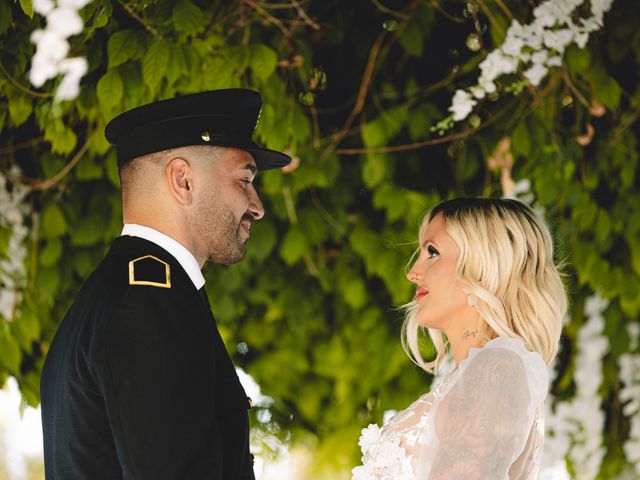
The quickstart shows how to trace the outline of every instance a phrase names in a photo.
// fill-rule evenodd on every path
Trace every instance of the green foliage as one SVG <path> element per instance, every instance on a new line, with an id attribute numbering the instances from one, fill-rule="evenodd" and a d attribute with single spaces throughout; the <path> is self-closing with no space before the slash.
<path id="1" fill-rule="evenodd" d="M 254 425 L 315 451 L 309 478 L 343 478 L 358 459 L 357 435 L 368 422 L 380 421 L 385 410 L 403 408 L 429 388 L 429 378 L 413 367 L 399 345 L 401 315 L 392 308 L 410 300 L 413 291 L 403 274 L 416 244 L 417 228 L 424 212 L 443 198 L 458 195 L 498 195 L 507 172 L 516 180 L 527 178 L 558 239 L 559 255 L 569 262 L 567 281 L 573 305 L 582 305 L 584 297 L 597 289 L 611 301 L 606 332 L 612 346 L 603 368 L 614 376 L 618 357 L 629 348 L 624 325 L 638 321 L 640 309 L 640 229 L 637 114 L 640 98 L 636 80 L 625 73 L 639 70 L 640 36 L 631 26 L 640 21 L 640 6 L 630 0 L 617 0 L 605 19 L 605 28 L 583 49 L 569 47 L 562 67 L 553 71 L 541 87 L 508 94 L 517 78 L 505 79 L 497 95 L 478 104 L 474 118 L 444 139 L 433 128 L 446 117 L 454 89 L 476 82 L 482 53 L 467 50 L 463 43 L 476 24 L 458 2 L 406 2 L 402 11 L 393 12 L 379 2 L 303 2 L 288 9 L 265 1 L 255 10 L 249 2 L 143 0 L 91 2 L 81 11 L 86 31 L 72 38 L 71 53 L 88 57 L 89 67 L 78 99 L 54 105 L 52 95 L 59 80 L 52 80 L 36 93 L 27 84 L 33 47 L 29 36 L 41 23 L 29 0 L 0 2 L 0 169 L 6 173 L 14 163 L 23 168 L 25 185 L 33 187 L 27 203 L 31 207 L 27 286 L 19 292 L 23 299 L 12 322 L 0 319 L 0 380 L 14 374 L 28 403 L 38 403 L 38 377 L 49 342 L 84 279 L 94 269 L 121 228 L 122 213 L 115 156 L 102 134 L 106 122 L 122 111 L 162 98 L 216 88 L 247 87 L 259 90 L 265 99 L 256 138 L 270 149 L 287 149 L 300 163 L 293 171 L 259 173 L 257 183 L 268 215 L 253 227 L 246 260 L 232 267 L 208 266 L 206 274 L 214 311 L 234 360 L 258 380 L 264 393 L 274 398 L 273 421 Z M 630 425 L 618 406 L 619 381 L 609 378 L 603 392 L 608 425 L 620 426 L 607 433 L 607 451 L 600 478 L 612 478 L 626 467 L 621 446 Z M 532 17 L 528 2 L 479 2 L 479 21 L 488 28 L 481 39 L 486 50 L 501 42 L 510 20 L 506 7 L 523 24 Z M 573 361 L 569 360 L 552 392 L 560 398 L 572 397 Z M 510 137 L 513 165 L 503 171 L 491 158 L 503 137 Z M 584 319 L 575 309 L 565 334 L 573 340 Z M 0 256 L 9 256 L 7 228 L 0 224 Z M 68 171 L 64 168 L 80 152 L 82 158 Z M 42 187 L 42 179 L 58 179 Z"/>

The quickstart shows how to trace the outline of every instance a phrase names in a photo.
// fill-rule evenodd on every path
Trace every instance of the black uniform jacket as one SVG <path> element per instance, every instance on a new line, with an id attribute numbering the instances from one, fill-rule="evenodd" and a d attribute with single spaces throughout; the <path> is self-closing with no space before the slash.
<path id="1" fill-rule="evenodd" d="M 253 479 L 252 456 L 249 451 L 248 401 L 219 333 L 203 290 L 198 291 L 176 259 L 156 244 L 140 238 L 125 236 L 116 239 L 106 257 L 85 283 L 57 331 L 47 355 L 41 380 L 41 393 L 46 479 L 51 480 L 104 480 L 213 479 L 218 480 Z"/>

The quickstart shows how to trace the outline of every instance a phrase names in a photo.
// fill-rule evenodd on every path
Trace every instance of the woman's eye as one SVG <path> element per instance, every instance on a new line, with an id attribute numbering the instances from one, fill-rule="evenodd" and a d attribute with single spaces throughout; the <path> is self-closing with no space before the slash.
<path id="1" fill-rule="evenodd" d="M 430 245 L 427 247 L 428 257 L 431 258 L 434 256 L 439 255 L 439 253 L 437 249 Z"/>

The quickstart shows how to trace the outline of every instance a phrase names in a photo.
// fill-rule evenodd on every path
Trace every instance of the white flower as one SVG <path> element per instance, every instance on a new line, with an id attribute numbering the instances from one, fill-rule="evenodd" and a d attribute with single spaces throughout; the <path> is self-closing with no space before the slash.
<path id="1" fill-rule="evenodd" d="M 518 62 L 515 58 L 505 55 L 500 49 L 496 49 L 487 56 L 479 66 L 482 73 L 480 74 L 487 80 L 492 81 L 499 76 L 504 74 L 516 72 Z"/>
<path id="2" fill-rule="evenodd" d="M 586 301 L 584 309 L 586 315 L 589 317 L 599 316 L 609 305 L 609 301 L 602 298 L 601 294 L 599 292 L 589 297 Z"/>
<path id="3" fill-rule="evenodd" d="M 551 31 L 546 31 L 544 35 L 543 40 L 544 44 L 549 48 L 555 50 L 559 52 L 563 52 L 568 44 L 574 39 L 574 31 L 568 28 L 566 29 Z"/>
<path id="4" fill-rule="evenodd" d="M 454 114 L 453 117 L 455 121 L 460 121 L 467 117 L 477 102 L 472 99 L 471 95 L 467 92 L 463 90 L 457 90 L 452 100 L 452 104 L 448 109 Z"/>
<path id="5" fill-rule="evenodd" d="M 480 99 L 484 98 L 486 94 L 486 90 L 479 86 L 474 86 L 470 88 L 470 92 L 475 98 Z M 495 84 L 494 87 L 495 89 Z"/>
<path id="6" fill-rule="evenodd" d="M 91 0 L 58 0 L 58 4 L 62 7 L 67 7 L 72 8 L 75 10 L 79 10 L 91 2 Z"/>
<path id="7" fill-rule="evenodd" d="M 33 3 L 34 11 L 41 15 L 46 15 L 54 9 L 55 5 L 52 0 L 34 0 Z"/>
<path id="8" fill-rule="evenodd" d="M 33 57 L 30 74 L 30 81 L 35 87 L 40 87 L 48 80 L 54 78 L 61 73 L 65 75 L 55 95 L 56 100 L 73 99 L 79 94 L 79 86 L 80 80 L 87 70 L 87 63 L 84 58 L 66 59 L 69 50 L 68 37 L 81 33 L 83 29 L 83 22 L 77 11 L 86 5 L 91 0 L 60 0 L 56 3 L 52 0 L 36 0 L 34 4 L 35 11 L 46 16 L 47 20 L 46 30 L 35 30 L 31 37 L 32 42 L 36 44 L 36 52 Z"/>
<path id="9" fill-rule="evenodd" d="M 66 59 L 60 62 L 59 68 L 61 73 L 66 73 L 56 92 L 56 100 L 70 100 L 75 98 L 79 95 L 80 87 L 80 80 L 85 74 L 88 68 L 87 62 L 85 58 L 80 57 L 78 58 Z"/>
<path id="10" fill-rule="evenodd" d="M 67 7 L 59 7 L 50 12 L 47 16 L 47 29 L 58 34 L 62 37 L 68 37 L 82 32 L 83 28 L 83 24 L 81 19 L 77 12 L 73 8 Z"/>
<path id="11" fill-rule="evenodd" d="M 467 93 L 478 99 L 496 91 L 495 80 L 500 76 L 518 71 L 519 67 L 524 70 L 523 74 L 533 86 L 538 86 L 548 72 L 548 67 L 562 66 L 562 56 L 567 46 L 573 42 L 581 48 L 587 44 L 588 34 L 601 28 L 604 20 L 604 13 L 611 8 L 613 0 L 589 0 L 591 16 L 587 18 L 578 18 L 574 23 L 575 9 L 588 0 L 547 0 L 534 8 L 534 21 L 527 25 L 522 25 L 514 19 L 508 29 L 503 44 L 491 52 L 479 65 L 480 73 L 477 85 L 469 89 Z M 470 103 L 471 97 L 463 95 L 457 90 L 450 111 L 454 112 L 454 121 L 459 121 L 467 117 L 475 104 Z"/>
<path id="12" fill-rule="evenodd" d="M 548 71 L 547 67 L 541 64 L 534 64 L 533 66 L 524 72 L 524 75 L 530 83 L 534 86 L 538 87 L 541 81 L 546 75 Z"/>

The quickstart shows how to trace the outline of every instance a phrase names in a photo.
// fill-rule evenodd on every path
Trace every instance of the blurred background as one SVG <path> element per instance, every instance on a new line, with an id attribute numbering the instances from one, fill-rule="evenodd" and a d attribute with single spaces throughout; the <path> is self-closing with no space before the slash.
<path id="1" fill-rule="evenodd" d="M 552 384 L 547 403 L 547 434 L 542 479 L 640 479 L 640 180 L 638 176 L 640 4 L 634 0 L 461 1 L 313 0 L 130 0 L 57 1 L 0 0 L 0 386 L 0 479 L 43 479 L 38 407 L 40 372 L 51 338 L 86 276 L 93 270 L 123 226 L 115 154 L 103 136 L 104 124 L 120 112 L 155 100 L 209 89 L 243 87 L 258 89 L 265 100 L 255 138 L 269 148 L 286 150 L 295 159 L 288 168 L 258 174 L 257 186 L 268 214 L 253 227 L 246 260 L 232 267 L 206 266 L 207 290 L 223 336 L 245 385 L 259 400 L 251 415 L 257 475 L 264 479 L 347 479 L 361 458 L 357 442 L 361 429 L 406 406 L 430 388 L 433 378 L 412 365 L 400 346 L 401 315 L 396 308 L 413 297 L 404 271 L 416 246 L 418 224 L 426 211 L 442 199 L 466 194 L 517 197 L 543 214 L 555 234 L 558 261 L 566 261 L 565 277 L 571 304 L 559 355 L 550 369 Z M 434 354 L 430 341 L 424 340 L 424 356 Z"/>

